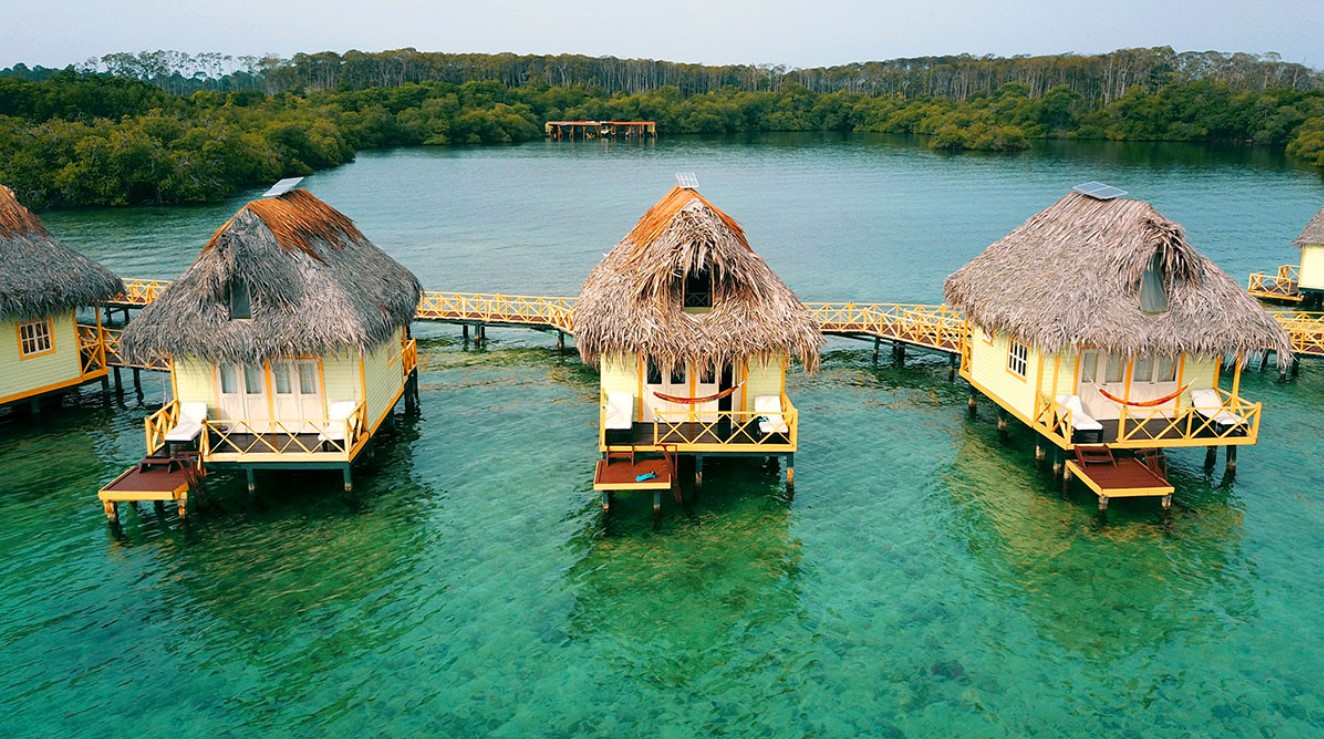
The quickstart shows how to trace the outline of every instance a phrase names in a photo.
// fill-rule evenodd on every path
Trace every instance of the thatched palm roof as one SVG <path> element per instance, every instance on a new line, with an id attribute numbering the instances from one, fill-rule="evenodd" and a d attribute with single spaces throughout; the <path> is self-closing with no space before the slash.
<path id="1" fill-rule="evenodd" d="M 584 361 L 597 365 L 604 353 L 631 352 L 652 358 L 665 370 L 688 363 L 698 367 L 711 367 L 776 353 L 798 358 L 810 372 L 816 369 L 823 338 L 816 323 L 798 299 L 750 247 L 741 226 L 693 190 L 676 187 L 648 211 L 629 234 L 592 270 L 581 290 L 574 313 L 576 343 Z M 710 312 L 696 314 L 683 311 L 682 287 L 688 274 L 709 270 L 715 284 Z"/>
<path id="2" fill-rule="evenodd" d="M 1309 244 L 1319 245 L 1324 244 L 1324 206 L 1319 211 L 1305 227 L 1300 235 L 1293 243 L 1299 246 L 1305 246 Z"/>
<path id="3" fill-rule="evenodd" d="M 191 267 L 128 325 L 121 340 L 124 352 L 139 360 L 157 355 L 192 356 L 212 361 L 256 362 L 280 356 L 319 355 L 344 348 L 368 349 L 384 340 L 414 317 L 421 292 L 418 278 L 362 236 L 351 220 L 304 190 L 295 190 L 280 196 L 252 201 L 216 231 Z M 236 285 L 245 286 L 251 297 L 251 319 L 230 319 L 229 290 Z"/>
<path id="4" fill-rule="evenodd" d="M 1181 226 L 1163 217 L 1150 204 L 1132 199 L 1098 200 L 1073 192 L 1033 217 L 946 279 L 945 299 L 979 326 L 1012 335 L 1052 352 L 1067 346 L 1091 346 L 1134 356 L 1158 353 L 1216 354 L 1274 348 L 1282 359 L 1291 355 L 1287 334 L 1237 282 L 1187 243 Z M 1168 299 L 1168 310 L 1158 313 L 1142 313 L 1139 294 L 1141 278 L 1157 254 Z"/>
<path id="5" fill-rule="evenodd" d="M 121 279 L 96 262 L 66 247 L 52 236 L 38 217 L 18 202 L 10 189 L 0 184 L 0 320 L 34 318 L 104 301 L 123 291 Z"/>

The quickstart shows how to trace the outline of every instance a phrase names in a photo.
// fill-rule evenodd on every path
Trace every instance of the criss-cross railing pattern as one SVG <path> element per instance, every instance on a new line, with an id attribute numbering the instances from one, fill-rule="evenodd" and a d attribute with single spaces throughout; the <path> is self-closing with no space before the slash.
<path id="1" fill-rule="evenodd" d="M 575 298 L 526 296 L 478 293 L 463 293 L 424 291 L 416 315 L 417 319 L 486 322 L 552 328 L 569 333 L 573 332 L 572 314 Z"/>
<path id="2" fill-rule="evenodd" d="M 1324 312 L 1279 311 L 1270 313 L 1288 333 L 1295 353 L 1313 356 L 1324 356 Z"/>
<path id="3" fill-rule="evenodd" d="M 886 303 L 843 303 L 805 302 L 806 306 L 825 333 L 838 334 L 867 335 L 948 352 L 957 352 L 969 331 L 963 314 L 945 305 L 892 304 Z"/>
<path id="4" fill-rule="evenodd" d="M 1248 285 L 1248 292 L 1255 297 L 1289 301 L 1301 301 L 1302 297 L 1298 290 L 1300 274 L 1300 267 L 1296 265 L 1282 265 L 1278 269 L 1276 274 L 1271 276 L 1264 272 L 1257 272 L 1250 275 Z"/>

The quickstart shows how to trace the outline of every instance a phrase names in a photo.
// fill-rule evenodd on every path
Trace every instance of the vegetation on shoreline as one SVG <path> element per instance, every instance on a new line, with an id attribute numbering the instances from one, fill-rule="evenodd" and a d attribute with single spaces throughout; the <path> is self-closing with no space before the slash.
<path id="1" fill-rule="evenodd" d="M 247 187 L 348 162 L 359 150 L 389 146 L 519 142 L 539 138 L 548 119 L 655 119 L 662 133 L 716 133 L 778 131 L 864 131 L 928 134 L 933 149 L 1011 151 L 1027 148 L 1031 140 L 1055 137 L 1145 141 L 1248 142 L 1284 147 L 1289 154 L 1324 169 L 1324 76 L 1301 66 L 1249 55 L 1175 54 L 1169 49 L 1141 49 L 1091 57 L 1065 56 L 1003 59 L 946 57 L 801 71 L 764 67 L 709 67 L 634 60 L 397 52 L 299 55 L 292 60 L 231 60 L 180 55 L 109 55 L 97 65 L 59 71 L 18 67 L 0 72 L 0 177 L 30 206 L 212 202 Z"/>

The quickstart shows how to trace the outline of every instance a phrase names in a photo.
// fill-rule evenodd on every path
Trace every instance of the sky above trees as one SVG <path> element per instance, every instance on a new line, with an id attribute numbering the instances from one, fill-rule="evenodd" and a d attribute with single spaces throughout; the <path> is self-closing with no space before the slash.
<path id="1" fill-rule="evenodd" d="M 121 3 L 90 3 L 84 0 L 0 3 L 0 68 L 18 63 L 58 67 L 114 52 L 162 49 L 222 52 L 237 56 L 356 49 L 366 51 L 401 48 L 458 52 L 572 53 L 712 64 L 764 63 L 811 67 L 893 58 L 966 53 L 1008 56 L 1020 54 L 1097 53 L 1121 48 L 1170 46 L 1177 50 L 1278 52 L 1284 60 L 1324 68 L 1324 49 L 1317 34 L 1324 25 L 1324 0 L 1123 0 L 1063 2 L 1059 0 L 817 0 L 658 0 L 642 3 L 590 3 L 547 0 L 377 0 L 368 3 L 343 0 L 131 0 Z"/>

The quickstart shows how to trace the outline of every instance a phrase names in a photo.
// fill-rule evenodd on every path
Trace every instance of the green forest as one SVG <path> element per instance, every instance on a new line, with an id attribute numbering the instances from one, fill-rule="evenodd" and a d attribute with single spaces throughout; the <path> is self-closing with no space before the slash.
<path id="1" fill-rule="evenodd" d="M 0 71 L 0 179 L 31 207 L 189 203 L 220 200 L 242 189 L 346 163 L 360 150 L 380 147 L 512 143 L 540 138 L 547 119 L 656 120 L 660 135 L 786 131 L 844 131 L 924 134 L 933 149 L 1015 152 L 1045 138 L 1243 143 L 1283 147 L 1289 155 L 1324 171 L 1324 74 L 1268 56 L 1159 49 L 1123 50 L 1096 56 L 990 57 L 931 57 L 806 70 L 766 66 L 709 66 L 575 56 L 459 55 L 413 51 L 300 54 L 288 60 L 158 52 L 110 55 L 62 70 L 18 66 Z"/>

